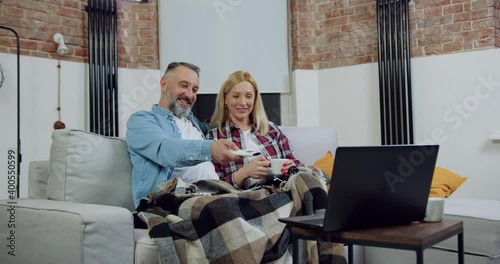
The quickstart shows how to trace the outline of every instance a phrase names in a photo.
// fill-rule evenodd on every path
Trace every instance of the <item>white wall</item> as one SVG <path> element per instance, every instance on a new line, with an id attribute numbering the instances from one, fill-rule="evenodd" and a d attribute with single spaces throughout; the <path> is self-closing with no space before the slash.
<path id="1" fill-rule="evenodd" d="M 161 92 L 160 91 L 160 86 L 161 72 L 158 70 L 141 70 L 119 69 L 119 128 L 120 136 L 125 137 L 126 127 L 126 123 L 131 114 L 139 110 L 150 110 L 153 104 L 157 104 L 159 100 Z"/>
<path id="2" fill-rule="evenodd" d="M 53 124 L 58 118 L 57 109 L 57 61 L 33 57 L 21 56 L 21 110 L 21 129 L 21 151 L 22 155 L 21 172 L 21 196 L 27 196 L 27 174 L 29 162 L 33 160 L 48 159 Z M 5 71 L 6 82 L 0 90 L 0 122 L 1 126 L 0 157 L 0 167 L 1 175 L 6 175 L 7 149 L 17 149 L 17 109 L 17 96 L 16 55 L 0 53 L 0 62 Z M 84 92 L 83 88 L 86 84 L 86 78 L 84 78 L 86 71 L 85 65 L 81 64 L 62 61 L 61 66 L 61 110 L 61 119 L 67 127 L 84 128 L 85 113 L 84 108 Z M 3 176 L 0 182 L 0 198 L 6 198 L 7 179 Z"/>
<path id="3" fill-rule="evenodd" d="M 21 151 L 23 158 L 21 165 L 20 197 L 27 197 L 28 166 L 30 161 L 41 160 L 48 160 L 53 129 L 53 124 L 57 119 L 57 60 L 21 56 Z M 8 183 L 7 174 L 7 150 L 12 149 L 17 150 L 17 127 L 16 102 L 17 98 L 16 55 L 0 53 L 0 60 L 6 79 L 0 90 L 0 163 L 0 199 L 7 198 Z M 126 121 L 131 114 L 140 109 L 150 109 L 152 104 L 157 102 L 160 94 L 159 89 L 159 82 L 160 74 L 159 70 L 139 70 L 119 69 L 120 136 L 124 136 Z M 87 106 L 88 64 L 61 61 L 61 120 L 65 123 L 67 128 L 88 129 L 87 118 Z"/>
<path id="4" fill-rule="evenodd" d="M 249 71 L 258 82 L 260 91 L 264 93 L 279 92 L 287 92 L 289 85 L 289 71 L 288 48 L 288 35 L 287 0 L 211 0 L 184 0 L 182 1 L 158 1 L 160 67 L 163 71 L 171 61 L 188 61 L 201 67 L 200 82 L 204 85 L 199 94 L 217 94 L 222 83 L 229 74 L 237 70 Z M 189 23 L 178 23 L 188 18 Z"/>
<path id="5" fill-rule="evenodd" d="M 437 164 L 469 178 L 452 197 L 460 197 L 500 199 L 500 161 L 500 142 L 489 140 L 491 134 L 500 134 L 500 88 L 500 49 L 481 51 L 415 58 L 412 61 L 412 73 L 415 138 L 416 143 L 436 142 L 440 144 L 440 151 Z M 317 71 L 319 75 L 319 110 L 302 106 L 299 99 L 297 109 L 303 109 L 301 115 L 320 116 L 320 126 L 332 126 L 338 129 L 339 145 L 380 145 L 380 132 L 378 100 L 378 67 L 376 63 L 346 67 L 329 69 Z M 294 83 L 300 83 L 309 77 L 299 78 Z"/>
<path id="6" fill-rule="evenodd" d="M 319 83 L 319 76 L 317 71 L 297 70 L 292 73 L 292 82 L 294 85 L 294 96 L 293 94 L 295 108 L 296 126 L 305 127 L 314 127 L 319 126 L 320 116 L 316 114 L 310 115 L 311 112 L 315 113 L 319 112 L 320 108 Z"/>
<path id="7" fill-rule="evenodd" d="M 322 70 L 319 71 L 319 96 L 320 110 L 319 114 L 321 126 L 327 126 L 336 127 L 338 134 L 338 140 L 341 145 L 367 145 L 380 144 L 380 122 L 378 106 L 378 73 L 376 64 L 362 64 L 360 65 Z"/>
<path id="8" fill-rule="evenodd" d="M 438 164 L 469 178 L 456 193 L 456 197 L 470 197 L 500 199 L 500 192 L 498 188 L 500 184 L 500 142 L 494 142 L 489 139 L 489 135 L 500 133 L 500 49 L 494 49 L 485 51 L 419 58 L 414 60 L 413 66 L 415 114 L 415 130 L 416 142 L 424 142 L 432 139 L 441 146 L 439 155 Z"/>

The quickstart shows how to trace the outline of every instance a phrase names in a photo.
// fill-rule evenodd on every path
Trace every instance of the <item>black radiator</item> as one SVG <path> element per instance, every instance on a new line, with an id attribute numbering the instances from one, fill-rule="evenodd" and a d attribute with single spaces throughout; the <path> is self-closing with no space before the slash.
<path id="1" fill-rule="evenodd" d="M 378 52 L 380 109 L 381 127 L 381 141 L 382 145 L 402 144 L 413 144 L 412 94 L 411 91 L 410 42 L 409 13 L 408 0 L 389 1 L 377 0 Z"/>
<path id="2" fill-rule="evenodd" d="M 117 34 L 117 0 L 88 0 L 87 12 L 88 14 L 88 45 L 89 67 L 89 119 L 90 123 L 89 128 L 91 132 L 108 136 L 118 136 L 118 57 Z"/>

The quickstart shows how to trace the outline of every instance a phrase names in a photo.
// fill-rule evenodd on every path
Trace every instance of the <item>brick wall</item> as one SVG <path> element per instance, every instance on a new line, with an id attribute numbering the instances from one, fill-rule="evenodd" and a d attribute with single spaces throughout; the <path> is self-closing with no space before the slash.
<path id="1" fill-rule="evenodd" d="M 376 6 L 374 0 L 290 0 L 291 18 L 291 32 L 293 69 L 321 69 L 352 65 L 377 61 L 377 42 Z M 412 3 L 410 11 L 412 56 L 422 56 L 442 54 L 499 47 L 500 0 L 417 0 Z"/>
<path id="2" fill-rule="evenodd" d="M 87 51 L 88 44 L 87 39 L 87 15 L 85 8 L 87 4 L 87 0 L 48 0 L 44 1 L 26 0 L 1 0 L 0 5 L 0 24 L 14 28 L 20 36 L 21 55 L 33 56 L 45 58 L 60 58 L 56 51 L 57 45 L 53 40 L 53 35 L 58 32 L 62 34 L 69 49 L 69 53 L 60 59 L 79 62 L 88 62 Z M 123 0 L 118 0 L 118 31 L 119 67 L 126 68 L 151 68 L 155 69 L 159 68 L 158 48 L 157 0 L 151 0 L 147 3 L 134 3 Z M 0 30 L 0 53 L 16 53 L 16 44 L 13 34 L 5 30 Z"/>
<path id="3" fill-rule="evenodd" d="M 375 0 L 289 0 L 291 13 L 292 69 L 320 69 L 352 65 L 377 61 L 377 37 Z M 412 56 L 424 56 L 500 47 L 500 0 L 415 0 L 411 10 Z M 0 24 L 12 27 L 20 34 L 23 55 L 51 58 L 57 58 L 56 50 L 57 46 L 52 39 L 54 33 L 59 32 L 63 34 L 71 52 L 62 59 L 87 63 L 87 16 L 85 10 L 87 0 L 1 0 L 0 5 Z M 158 48 L 157 0 L 151 0 L 147 3 L 134 3 L 123 0 L 118 0 L 119 46 L 119 67 L 130 68 L 159 68 Z M 8 31 L 0 30 L 0 53 L 15 53 L 15 40 Z"/>
<path id="4" fill-rule="evenodd" d="M 495 46 L 498 48 L 500 48 L 500 0 L 496 0 L 495 5 L 496 12 L 495 14 L 496 20 L 495 19 L 496 26 L 495 24 L 496 29 L 495 36 Z"/>

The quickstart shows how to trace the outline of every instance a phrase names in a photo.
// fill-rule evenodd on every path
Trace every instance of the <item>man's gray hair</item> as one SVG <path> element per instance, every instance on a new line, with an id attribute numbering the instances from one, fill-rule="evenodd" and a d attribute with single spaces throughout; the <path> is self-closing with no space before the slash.
<path id="1" fill-rule="evenodd" d="M 171 62 L 167 67 L 166 72 L 165 70 L 164 76 L 165 76 L 170 72 L 174 71 L 177 67 L 182 66 L 186 67 L 194 71 L 195 71 L 199 78 L 200 69 L 199 67 L 193 64 L 185 62 Z"/>

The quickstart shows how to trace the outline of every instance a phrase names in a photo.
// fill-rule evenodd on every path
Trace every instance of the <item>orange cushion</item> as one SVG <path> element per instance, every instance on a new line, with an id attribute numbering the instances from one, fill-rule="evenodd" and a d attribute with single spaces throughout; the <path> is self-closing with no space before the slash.
<path id="1" fill-rule="evenodd" d="M 330 178 L 331 178 L 333 170 L 334 160 L 334 158 L 331 151 L 328 151 L 325 155 L 314 163 L 313 167 L 319 168 L 320 169 Z"/>
<path id="2" fill-rule="evenodd" d="M 447 169 L 440 167 L 436 167 L 433 176 L 429 197 L 440 197 L 444 198 L 448 197 L 460 187 L 468 178 L 459 175 Z M 331 151 L 328 151 L 324 156 L 315 162 L 313 166 L 320 169 L 324 171 L 327 176 L 331 179 L 332 174 L 334 165 L 334 158 Z"/>
<path id="3" fill-rule="evenodd" d="M 436 167 L 434 173 L 432 181 L 431 188 L 429 196 L 432 197 L 440 197 L 444 198 L 448 197 L 461 186 L 461 184 L 465 182 L 468 178 L 459 175 L 447 169 L 440 167 Z"/>

